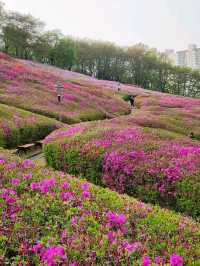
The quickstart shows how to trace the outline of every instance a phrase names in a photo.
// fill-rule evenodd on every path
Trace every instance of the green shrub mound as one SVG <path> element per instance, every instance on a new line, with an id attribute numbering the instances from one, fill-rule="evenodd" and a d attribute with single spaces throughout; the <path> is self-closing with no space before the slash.
<path id="1" fill-rule="evenodd" d="M 24 144 L 33 141 L 42 139 L 54 130 L 62 126 L 62 124 L 55 120 L 39 115 L 28 112 L 14 107 L 1 104 L 0 103 L 0 147 L 4 147 L 9 148 L 15 147 L 20 144 Z"/>
<path id="2" fill-rule="evenodd" d="M 89 181 L 99 185 L 106 186 L 121 193 L 126 193 L 143 201 L 167 207 L 182 212 L 199 219 L 200 215 L 200 143 L 178 133 L 162 128 L 139 127 L 135 122 L 135 115 L 124 117 L 102 122 L 83 123 L 69 128 L 65 128 L 54 132 L 47 137 L 45 141 L 44 150 L 48 164 L 58 170 L 62 170 L 70 174 L 87 178 Z"/>
<path id="3" fill-rule="evenodd" d="M 120 195 L 108 189 L 98 187 L 83 180 L 74 178 L 61 172 L 56 172 L 46 168 L 41 168 L 28 160 L 23 161 L 16 157 L 11 156 L 8 152 L 0 150 L 0 196 L 1 227 L 0 236 L 0 265 L 7 265 L 83 265 L 159 265 L 200 265 L 199 255 L 200 247 L 200 225 L 191 219 L 174 213 L 168 210 L 146 204 L 124 195 Z"/>

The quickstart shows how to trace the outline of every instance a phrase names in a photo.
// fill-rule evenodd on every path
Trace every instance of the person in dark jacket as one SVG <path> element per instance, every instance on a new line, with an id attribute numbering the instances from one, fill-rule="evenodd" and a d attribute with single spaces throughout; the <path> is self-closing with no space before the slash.
<path id="1" fill-rule="evenodd" d="M 134 107 L 135 103 L 135 96 L 134 95 L 130 95 L 130 96 L 129 100 L 132 108 Z"/>

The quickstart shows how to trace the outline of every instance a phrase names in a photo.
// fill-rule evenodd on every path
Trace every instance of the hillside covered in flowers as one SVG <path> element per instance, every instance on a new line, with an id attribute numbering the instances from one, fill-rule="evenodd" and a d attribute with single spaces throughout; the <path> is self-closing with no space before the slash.
<path id="1" fill-rule="evenodd" d="M 29 160 L 22 160 L 12 156 L 6 151 L 0 150 L 0 171 L 1 209 L 0 261 L 0 265 L 47 265 L 51 266 L 62 265 L 74 266 L 91 265 L 133 265 L 137 266 L 162 265 L 180 266 L 185 265 L 199 265 L 199 245 L 200 227 L 198 223 L 189 218 L 176 214 L 171 211 L 143 203 L 125 195 L 120 195 L 108 189 L 97 187 L 86 181 L 77 179 L 62 172 L 56 172 L 47 168 L 41 168 Z"/>
<path id="2" fill-rule="evenodd" d="M 200 266 L 200 103 L 200 99 L 174 96 L 112 81 L 100 80 L 73 72 L 29 61 L 14 59 L 0 52 L 0 148 L 0 240 L 0 265 L 27 266 L 105 266 L 109 265 L 118 266 Z M 43 149 L 46 159 L 46 168 L 30 160 L 23 160 L 2 148 L 14 148 L 20 144 L 43 139 Z M 55 85 L 57 81 L 63 82 L 64 90 L 62 103 L 58 105 Z M 126 101 L 130 95 L 136 96 L 134 109 Z"/>
<path id="3" fill-rule="evenodd" d="M 71 72 L 58 69 L 31 62 L 12 58 L 0 52 L 0 102 L 27 110 L 36 113 L 42 114 L 46 116 L 55 118 L 67 123 L 75 123 L 83 121 L 102 119 L 109 118 L 125 114 L 130 113 L 130 107 L 121 98 L 117 96 L 110 90 L 95 86 L 92 82 L 86 85 L 79 84 L 77 79 L 85 79 L 85 76 Z M 57 81 L 62 82 L 64 88 L 62 104 L 58 105 L 55 85 Z"/>
<path id="4" fill-rule="evenodd" d="M 139 95 L 136 99 L 136 108 L 131 115 L 100 122 L 82 123 L 66 129 L 64 128 L 54 132 L 45 139 L 45 145 L 44 149 L 48 163 L 56 169 L 61 169 L 69 173 L 85 177 L 90 181 L 96 184 L 103 185 L 122 193 L 126 193 L 136 197 L 144 201 L 169 207 L 195 217 L 200 217 L 200 129 L 200 100 L 181 97 L 172 96 L 164 94 Z"/>

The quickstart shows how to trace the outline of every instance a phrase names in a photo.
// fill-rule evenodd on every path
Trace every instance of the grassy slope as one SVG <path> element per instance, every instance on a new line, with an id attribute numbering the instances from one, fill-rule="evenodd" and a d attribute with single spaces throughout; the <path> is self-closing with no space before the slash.
<path id="1" fill-rule="evenodd" d="M 1 202 L 1 214 L 3 218 L 1 222 L 0 249 L 0 259 L 1 265 L 19 265 L 20 261 L 24 265 L 42 265 L 46 263 L 53 265 L 73 263 L 73 265 L 131 265 L 140 266 L 142 261 L 151 260 L 152 265 L 160 265 L 154 261 L 168 265 L 171 255 L 171 261 L 176 259 L 175 254 L 182 257 L 177 259 L 184 261 L 184 265 L 199 266 L 200 226 L 192 220 L 164 209 L 145 204 L 127 196 L 118 194 L 109 190 L 98 187 L 62 173 L 39 167 L 27 160 L 23 161 L 16 157 L 11 156 L 8 152 L 0 150 Z"/>

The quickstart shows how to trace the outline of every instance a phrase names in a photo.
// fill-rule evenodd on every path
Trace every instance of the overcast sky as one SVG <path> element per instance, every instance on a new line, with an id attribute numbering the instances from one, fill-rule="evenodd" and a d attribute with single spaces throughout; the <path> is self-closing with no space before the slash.
<path id="1" fill-rule="evenodd" d="M 155 47 L 161 50 L 172 48 L 176 50 L 184 49 L 191 43 L 195 43 L 200 47 L 200 0 L 3 0 L 7 9 L 19 11 L 25 13 L 29 13 L 45 22 L 47 29 L 60 29 L 64 34 L 76 37 L 87 37 L 93 39 L 110 41 L 122 45 L 129 45 L 140 42 L 147 44 L 152 47 Z"/>

